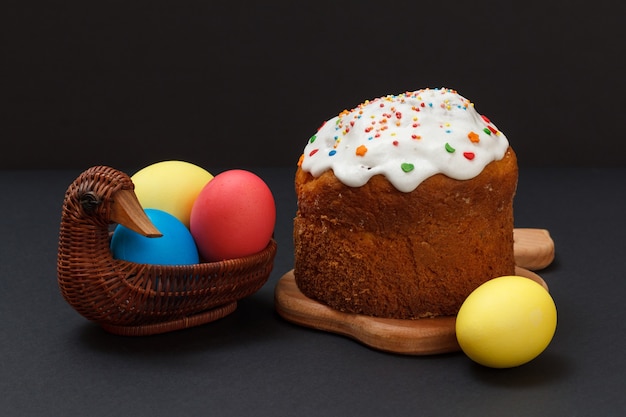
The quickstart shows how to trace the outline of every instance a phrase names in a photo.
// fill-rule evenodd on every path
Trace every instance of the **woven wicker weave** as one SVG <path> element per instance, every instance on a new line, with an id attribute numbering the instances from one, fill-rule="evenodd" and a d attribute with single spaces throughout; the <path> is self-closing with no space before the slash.
<path id="1" fill-rule="evenodd" d="M 68 188 L 63 205 L 60 229 L 57 266 L 58 281 L 62 295 L 71 306 L 86 318 L 99 324 L 109 332 L 126 335 L 146 335 L 167 332 L 206 323 L 222 317 L 235 310 L 237 301 L 258 291 L 267 280 L 272 269 L 276 248 L 274 239 L 262 252 L 244 258 L 179 266 L 141 264 L 113 259 L 110 249 L 110 224 L 115 223 L 113 216 L 116 197 L 120 191 L 132 191 L 134 187 L 131 180 L 126 174 L 109 167 L 97 166 L 84 171 Z"/>

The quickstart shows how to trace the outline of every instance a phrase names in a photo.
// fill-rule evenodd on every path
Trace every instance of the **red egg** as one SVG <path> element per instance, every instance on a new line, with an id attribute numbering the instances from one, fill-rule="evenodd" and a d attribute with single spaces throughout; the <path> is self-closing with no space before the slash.
<path id="1" fill-rule="evenodd" d="M 190 218 L 190 230 L 203 259 L 207 261 L 216 261 L 241 257 L 259 252 L 267 246 L 273 234 L 276 218 L 275 202 L 270 189 L 260 177 L 246 170 L 227 170 L 216 176 L 201 190 L 192 207 Z"/>

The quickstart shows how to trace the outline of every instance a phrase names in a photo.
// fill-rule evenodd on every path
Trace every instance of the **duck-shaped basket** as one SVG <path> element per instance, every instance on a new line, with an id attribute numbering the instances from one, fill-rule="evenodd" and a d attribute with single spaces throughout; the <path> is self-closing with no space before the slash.
<path id="1" fill-rule="evenodd" d="M 118 223 L 146 236 L 158 238 L 160 234 L 145 214 L 134 192 L 134 186 L 129 176 L 118 170 L 104 166 L 95 166 L 83 172 L 67 189 L 62 209 L 57 262 L 58 283 L 64 299 L 84 317 L 97 323 L 107 331 L 117 334 L 140 336 L 167 332 L 208 323 L 232 313 L 237 308 L 237 301 L 258 291 L 266 282 L 271 272 L 277 246 L 272 239 L 265 249 L 256 254 L 242 258 L 188 265 L 164 265 L 142 264 L 114 259 L 110 247 L 110 225 Z"/>

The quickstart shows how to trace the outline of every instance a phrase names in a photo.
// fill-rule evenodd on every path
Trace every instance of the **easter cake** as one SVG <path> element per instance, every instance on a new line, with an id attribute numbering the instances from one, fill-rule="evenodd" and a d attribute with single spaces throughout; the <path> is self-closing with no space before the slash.
<path id="1" fill-rule="evenodd" d="M 295 179 L 298 207 L 294 222 L 295 261 L 293 274 L 298 288 L 304 295 L 338 311 L 385 318 L 408 319 L 455 315 L 466 298 L 474 289 L 491 278 L 516 273 L 513 246 L 513 202 L 518 174 L 516 157 L 505 135 L 486 117 L 479 114 L 470 101 L 453 90 L 443 88 L 421 90 L 369 100 L 327 121 L 309 140 L 299 161 Z"/>

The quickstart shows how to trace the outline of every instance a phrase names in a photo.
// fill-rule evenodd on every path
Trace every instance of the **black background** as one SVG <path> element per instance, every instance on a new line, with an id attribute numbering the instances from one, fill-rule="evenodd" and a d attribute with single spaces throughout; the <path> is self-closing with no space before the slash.
<path id="1" fill-rule="evenodd" d="M 8 2 L 3 15 L 2 34 L 3 78 L 0 168 L 84 168 L 97 164 L 140 167 L 164 159 L 182 159 L 207 167 L 294 166 L 308 138 L 324 120 L 367 99 L 427 87 L 450 87 L 475 102 L 478 111 L 490 117 L 507 135 L 518 154 L 521 166 L 539 165 L 612 166 L 626 163 L 624 134 L 619 130 L 625 108 L 624 55 L 626 3 L 619 1 L 461 1 L 344 2 L 302 1 L 256 2 L 158 1 L 147 2 L 21 1 Z"/>

